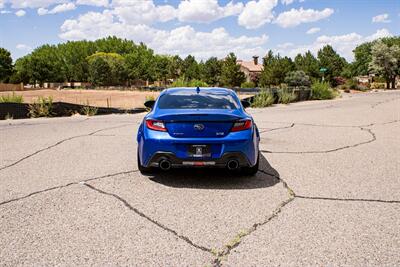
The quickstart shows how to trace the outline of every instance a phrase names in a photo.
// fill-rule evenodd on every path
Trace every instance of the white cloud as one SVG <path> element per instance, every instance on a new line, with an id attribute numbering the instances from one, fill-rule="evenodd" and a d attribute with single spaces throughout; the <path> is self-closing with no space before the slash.
<path id="1" fill-rule="evenodd" d="M 293 3 L 295 1 L 293 0 L 281 0 L 281 3 L 285 5 L 288 5 Z"/>
<path id="2" fill-rule="evenodd" d="M 109 5 L 109 1 L 107 0 L 77 0 L 76 4 L 79 5 L 81 5 L 96 6 L 101 7 L 107 7 Z"/>
<path id="3" fill-rule="evenodd" d="M 26 12 L 23 10 L 17 10 L 19 11 L 15 12 L 15 15 L 19 17 L 25 16 Z"/>
<path id="4" fill-rule="evenodd" d="M 29 51 L 28 52 L 32 50 L 32 47 L 29 46 L 25 44 L 18 44 L 16 47 L 17 49 L 25 51 Z"/>
<path id="5" fill-rule="evenodd" d="M 180 3 L 177 8 L 170 5 L 155 5 L 153 1 L 140 1 L 118 0 L 114 0 L 111 5 L 114 9 L 112 11 L 120 20 L 121 22 L 131 24 L 145 24 L 149 25 L 159 21 L 164 22 L 175 19 L 184 22 L 189 22 L 208 23 L 225 17 L 239 14 L 243 8 L 243 4 L 239 3 L 235 4 L 231 2 L 224 6 L 220 6 L 217 0 L 187 0 Z"/>
<path id="6" fill-rule="evenodd" d="M 136 2 L 124 0 L 119 0 L 117 1 L 113 1 L 111 5 L 115 8 L 111 12 L 117 16 L 121 22 L 128 24 L 151 24 L 158 21 L 165 22 L 174 19 L 176 16 L 176 11 L 174 7 L 167 5 L 156 6 L 152 1 L 138 1 Z"/>
<path id="7" fill-rule="evenodd" d="M 286 49 L 294 46 L 294 44 L 290 42 L 285 42 L 287 43 L 279 44 L 278 43 L 277 48 L 280 49 Z"/>
<path id="8" fill-rule="evenodd" d="M 273 13 L 273 8 L 278 4 L 278 0 L 261 0 L 257 1 L 253 0 L 246 4 L 242 12 L 239 16 L 238 20 L 238 24 L 248 29 L 253 29 L 261 27 L 263 25 L 272 21 L 274 16 Z"/>
<path id="9" fill-rule="evenodd" d="M 76 7 L 74 3 L 67 3 L 63 4 L 60 4 L 54 7 L 53 9 L 49 10 L 45 8 L 39 8 L 37 11 L 38 15 L 55 14 L 64 12 L 76 9 Z"/>
<path id="10" fill-rule="evenodd" d="M 2 0 L 0 0 L 0 8 L 3 8 L 4 6 L 4 1 Z"/>
<path id="11" fill-rule="evenodd" d="M 240 13 L 243 9 L 243 4 L 241 3 L 234 4 L 233 2 L 229 2 L 226 6 L 219 6 L 218 1 L 216 0 L 186 0 L 188 1 L 183 1 L 179 4 L 177 12 L 177 16 L 180 21 L 189 22 L 211 22 L 219 19 L 224 17 L 236 15 Z"/>
<path id="12" fill-rule="evenodd" d="M 389 31 L 388 29 L 384 28 L 382 29 L 377 30 L 377 32 L 371 35 L 366 37 L 366 41 L 371 41 L 381 38 L 385 37 L 389 37 L 393 36 Z"/>
<path id="13" fill-rule="evenodd" d="M 353 60 L 353 51 L 356 46 L 362 43 L 375 40 L 376 39 L 384 37 L 391 36 L 391 33 L 386 29 L 381 29 L 371 35 L 367 36 L 363 36 L 357 33 L 352 33 L 341 35 L 328 36 L 326 35 L 319 36 L 314 42 L 310 44 L 293 46 L 285 48 L 281 47 L 277 47 L 277 52 L 291 57 L 295 57 L 299 53 L 304 53 L 309 50 L 316 55 L 319 49 L 326 45 L 331 45 L 341 56 L 345 57 L 349 61 Z"/>
<path id="14" fill-rule="evenodd" d="M 381 14 L 373 17 L 372 20 L 373 23 L 388 23 L 391 21 L 387 18 L 389 18 L 389 16 L 386 12 L 385 14 Z"/>
<path id="15" fill-rule="evenodd" d="M 310 28 L 306 33 L 307 34 L 314 34 L 320 31 L 320 28 L 316 27 L 312 27 L 314 28 Z"/>
<path id="16" fill-rule="evenodd" d="M 12 13 L 12 11 L 6 10 L 2 10 L 1 9 L 0 14 L 8 14 Z"/>
<path id="17" fill-rule="evenodd" d="M 224 57 L 231 51 L 236 53 L 238 57 L 248 59 L 254 54 L 262 55 L 265 51 L 263 47 L 268 40 L 268 36 L 264 35 L 255 37 L 243 36 L 235 37 L 229 34 L 224 28 L 220 27 L 208 32 L 195 31 L 192 26 L 182 26 L 169 31 L 165 30 L 161 30 L 142 24 L 129 24 L 118 20 L 112 12 L 106 10 L 101 13 L 95 12 L 90 12 L 85 14 L 74 20 L 66 20 L 61 27 L 60 38 L 68 40 L 76 40 L 87 39 L 91 40 L 112 35 L 124 38 L 130 39 L 136 42 L 144 42 L 158 53 L 169 54 L 178 54 L 184 57 L 189 54 L 201 59 L 205 59 L 211 56 Z"/>
<path id="18" fill-rule="evenodd" d="M 66 0 L 9 0 L 7 1 L 11 3 L 11 7 L 16 9 L 21 8 L 38 8 L 42 7 L 44 8 L 55 4 L 64 3 L 68 1 Z"/>
<path id="19" fill-rule="evenodd" d="M 330 16 L 334 13 L 334 10 L 330 8 L 326 8 L 322 10 L 306 9 L 301 8 L 299 9 L 295 9 L 293 8 L 289 11 L 287 11 L 280 14 L 279 15 L 274 22 L 275 23 L 276 23 L 280 26 L 285 28 L 290 27 L 294 27 L 303 23 L 315 22 L 316 21 L 326 18 Z"/>

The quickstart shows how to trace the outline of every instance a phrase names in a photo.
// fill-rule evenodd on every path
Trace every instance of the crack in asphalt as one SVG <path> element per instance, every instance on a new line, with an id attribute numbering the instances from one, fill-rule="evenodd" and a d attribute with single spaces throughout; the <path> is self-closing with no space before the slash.
<path id="1" fill-rule="evenodd" d="M 393 98 L 382 101 L 376 103 L 371 105 L 372 110 L 373 109 L 378 106 L 384 104 L 395 101 L 399 99 L 400 99 L 400 97 L 395 97 L 397 98 Z"/>
<path id="2" fill-rule="evenodd" d="M 164 230 L 171 233 L 180 239 L 192 246 L 203 251 L 211 253 L 211 249 L 200 245 L 196 244 L 187 237 L 164 225 L 148 216 L 131 205 L 124 199 L 118 195 L 116 194 L 107 192 L 95 187 L 92 185 L 85 183 L 84 184 L 85 186 L 101 194 L 107 195 L 115 198 L 124 204 L 127 208 L 135 213 L 141 217 L 147 220 Z"/>
<path id="3" fill-rule="evenodd" d="M 319 154 L 335 152 L 342 150 L 356 147 L 374 142 L 377 140 L 376 135 L 372 130 L 361 126 L 347 126 L 350 127 L 356 127 L 360 129 L 361 131 L 365 131 L 369 133 L 371 137 L 369 140 L 350 145 L 345 146 L 327 150 L 313 151 L 273 151 L 262 149 L 260 149 L 260 152 L 266 153 L 283 154 Z M 370 124 L 372 125 L 368 125 L 368 126 L 372 126 L 375 124 Z"/>
<path id="4" fill-rule="evenodd" d="M 215 267 L 220 267 L 224 258 L 228 256 L 233 249 L 239 246 L 243 238 L 248 236 L 252 233 L 257 230 L 257 228 L 266 224 L 278 215 L 286 205 L 298 198 L 300 199 L 319 200 L 338 201 L 361 202 L 374 202 L 383 203 L 400 204 L 400 201 L 396 200 L 365 199 L 345 198 L 340 198 L 320 197 L 297 195 L 291 188 L 285 180 L 278 175 L 259 169 L 258 171 L 267 175 L 273 177 L 283 184 L 284 188 L 288 191 L 289 198 L 281 202 L 275 210 L 262 222 L 253 224 L 253 226 L 243 232 L 239 233 L 233 240 L 230 244 L 224 246 L 222 250 L 216 253 L 216 257 L 211 264 Z"/>
<path id="5" fill-rule="evenodd" d="M 10 164 L 4 166 L 0 168 L 0 171 L 9 168 L 18 164 L 25 160 L 30 158 L 44 151 L 48 150 L 57 146 L 65 142 L 75 139 L 83 137 L 91 136 L 95 136 L 95 134 L 104 131 L 119 128 L 125 127 L 132 124 L 124 124 L 122 125 L 105 128 L 100 129 L 89 133 L 87 134 L 78 135 L 67 138 L 64 139 L 57 142 L 56 143 L 46 147 L 38 150 L 14 162 Z"/>
<path id="6" fill-rule="evenodd" d="M 68 187 L 72 185 L 75 185 L 95 180 L 99 180 L 101 179 L 108 178 L 120 175 L 133 173 L 139 171 L 137 170 L 131 170 L 127 171 L 124 171 L 111 174 L 104 175 L 79 181 L 77 182 L 72 182 L 58 186 L 56 186 L 37 191 L 30 193 L 27 195 L 20 197 L 0 202 L 0 206 L 9 203 L 14 202 L 25 199 L 38 194 L 54 190 L 63 188 Z"/>
<path id="7" fill-rule="evenodd" d="M 239 246 L 243 238 L 248 236 L 254 232 L 260 227 L 266 224 L 276 217 L 277 217 L 284 207 L 294 200 L 296 196 L 293 190 L 289 186 L 285 180 L 284 180 L 278 175 L 273 174 L 261 169 L 258 170 L 258 171 L 265 174 L 275 178 L 280 182 L 287 191 L 289 196 L 286 200 L 282 201 L 273 211 L 272 213 L 261 222 L 254 223 L 251 227 L 239 233 L 230 243 L 226 245 L 220 250 L 216 252 L 215 258 L 212 262 L 212 266 L 216 267 L 220 267 L 222 263 L 223 258 L 228 256 L 233 249 Z"/>
<path id="8" fill-rule="evenodd" d="M 284 207 L 294 200 L 296 198 L 288 198 L 288 199 L 280 203 L 276 209 L 274 210 L 270 216 L 266 217 L 264 221 L 257 223 L 253 224 L 253 226 L 245 231 L 241 233 L 234 239 L 232 244 L 229 244 L 224 247 L 222 251 L 218 252 L 215 259 L 212 262 L 212 266 L 218 267 L 222 265 L 222 260 L 229 255 L 231 251 L 235 248 L 239 246 L 243 238 L 248 236 L 255 231 L 260 227 L 266 224 L 276 217 L 277 217 Z"/>
<path id="9" fill-rule="evenodd" d="M 263 130 L 259 131 L 259 135 L 260 134 L 268 132 L 272 132 L 273 131 L 285 129 L 292 128 L 295 126 L 295 123 L 291 123 L 291 125 L 282 127 L 275 128 L 271 129 Z"/>

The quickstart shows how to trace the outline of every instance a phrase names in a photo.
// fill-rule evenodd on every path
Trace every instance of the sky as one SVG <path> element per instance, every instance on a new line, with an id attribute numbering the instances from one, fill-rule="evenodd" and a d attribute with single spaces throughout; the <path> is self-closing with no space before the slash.
<path id="1" fill-rule="evenodd" d="M 223 58 L 230 52 L 234 52 L 239 59 L 248 60 L 255 55 L 262 57 L 270 50 L 285 56 L 293 57 L 308 50 L 315 54 L 323 45 L 330 44 L 349 61 L 353 60 L 352 50 L 361 43 L 383 37 L 400 35 L 400 0 L 231 0 L 78 0 L 0 0 L 0 46 L 9 50 L 14 60 L 29 53 L 35 48 L 44 44 L 56 44 L 72 40 L 92 40 L 113 35 L 145 43 L 157 53 L 185 56 L 192 54 L 198 59 L 206 59 L 212 56 Z"/>

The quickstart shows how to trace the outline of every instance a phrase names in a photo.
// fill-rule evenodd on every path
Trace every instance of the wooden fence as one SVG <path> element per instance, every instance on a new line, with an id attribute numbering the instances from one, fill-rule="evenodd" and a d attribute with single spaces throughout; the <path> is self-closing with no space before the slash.
<path id="1" fill-rule="evenodd" d="M 0 83 L 0 92 L 5 91 L 23 91 L 24 89 L 24 87 L 22 83 L 20 84 L 12 84 Z"/>

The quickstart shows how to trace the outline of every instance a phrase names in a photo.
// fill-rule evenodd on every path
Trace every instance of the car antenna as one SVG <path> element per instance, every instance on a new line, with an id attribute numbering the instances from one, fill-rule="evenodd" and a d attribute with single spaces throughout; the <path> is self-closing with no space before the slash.
<path id="1" fill-rule="evenodd" d="M 196 91 L 198 95 L 200 93 L 200 89 L 197 85 Z"/>

